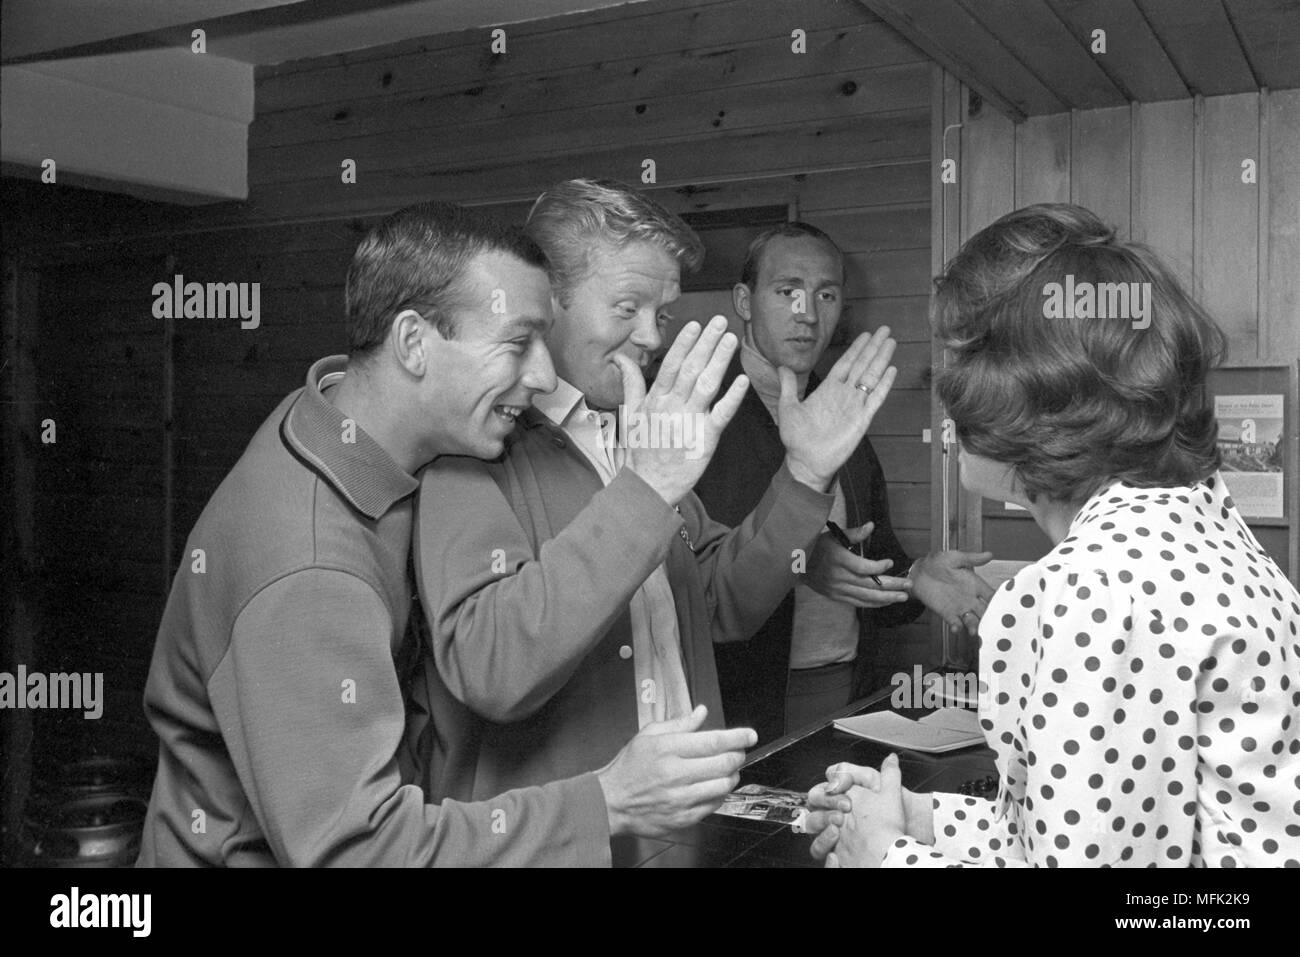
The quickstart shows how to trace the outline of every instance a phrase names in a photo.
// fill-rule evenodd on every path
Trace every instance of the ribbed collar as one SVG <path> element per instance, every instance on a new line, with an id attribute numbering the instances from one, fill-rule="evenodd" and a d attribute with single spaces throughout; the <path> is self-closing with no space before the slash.
<path id="1" fill-rule="evenodd" d="M 402 499 L 417 490 L 419 482 L 400 467 L 382 447 L 360 428 L 354 426 L 355 442 L 344 442 L 346 416 L 323 396 L 322 388 L 331 385 L 346 372 L 347 356 L 337 355 L 320 359 L 310 368 L 304 388 L 287 413 L 282 424 L 282 435 L 291 448 L 310 465 L 357 510 L 372 520 L 378 519 Z"/>

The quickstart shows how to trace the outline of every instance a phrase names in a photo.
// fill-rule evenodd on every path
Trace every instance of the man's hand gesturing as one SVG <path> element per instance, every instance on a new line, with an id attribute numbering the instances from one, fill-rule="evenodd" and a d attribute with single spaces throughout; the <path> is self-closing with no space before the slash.
<path id="1" fill-rule="evenodd" d="M 696 322 L 687 323 L 664 358 L 654 384 L 647 393 L 641 372 L 631 360 L 620 354 L 613 356 L 623 373 L 624 405 L 629 419 L 642 415 L 649 434 L 694 438 L 689 447 L 685 441 L 650 443 L 659 447 L 629 447 L 626 464 L 673 506 L 693 488 L 711 459 L 723 430 L 737 411 L 749 383 L 746 376 L 738 376 L 727 392 L 709 409 L 738 344 L 723 316 L 715 316 L 702 331 Z"/>
<path id="2" fill-rule="evenodd" d="M 757 743 L 756 733 L 750 728 L 698 731 L 708 712 L 701 704 L 689 715 L 672 720 L 648 724 L 597 776 L 606 797 L 611 835 L 630 834 L 655 838 L 694 824 L 716 810 L 739 782 L 738 772 L 745 759 L 745 749 Z"/>
<path id="3" fill-rule="evenodd" d="M 778 371 L 782 382 L 778 419 L 781 439 L 787 451 L 787 465 L 796 479 L 824 492 L 839 468 L 859 445 L 874 416 L 885 400 L 895 379 L 896 369 L 889 364 L 896 346 L 887 326 L 882 326 L 873 335 L 861 334 L 846 350 L 817 389 L 802 401 L 797 398 L 797 381 L 793 372 L 782 366 Z"/>

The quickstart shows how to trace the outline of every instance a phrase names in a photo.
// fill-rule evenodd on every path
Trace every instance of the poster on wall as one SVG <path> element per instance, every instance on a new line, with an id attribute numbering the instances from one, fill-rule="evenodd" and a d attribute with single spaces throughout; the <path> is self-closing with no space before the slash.
<path id="1" fill-rule="evenodd" d="M 1246 518 L 1279 518 L 1284 516 L 1284 396 L 1280 394 L 1220 395 L 1215 397 L 1215 410 L 1219 425 L 1218 445 L 1222 456 L 1221 472 L 1239 512 Z"/>

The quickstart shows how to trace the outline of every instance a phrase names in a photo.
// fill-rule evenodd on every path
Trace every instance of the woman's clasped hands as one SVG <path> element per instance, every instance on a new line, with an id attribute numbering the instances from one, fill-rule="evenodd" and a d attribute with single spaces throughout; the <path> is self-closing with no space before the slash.
<path id="1" fill-rule="evenodd" d="M 934 841 L 932 804 L 929 795 L 914 793 L 902 787 L 898 757 L 891 753 L 878 770 L 841 762 L 827 769 L 827 781 L 816 785 L 808 794 L 805 829 L 816 836 L 811 847 L 812 856 L 829 867 L 880 867 L 892 844 L 907 835 L 929 845 Z"/>

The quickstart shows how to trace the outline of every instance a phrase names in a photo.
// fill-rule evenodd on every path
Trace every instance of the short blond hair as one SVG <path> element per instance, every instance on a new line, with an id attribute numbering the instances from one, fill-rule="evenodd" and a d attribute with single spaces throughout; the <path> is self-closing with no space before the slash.
<path id="1" fill-rule="evenodd" d="M 643 194 L 622 183 L 612 180 L 572 179 L 558 184 L 540 194 L 530 213 L 525 229 L 544 251 L 551 264 L 553 289 L 561 305 L 568 306 L 574 287 L 588 276 L 592 250 L 600 246 L 617 249 L 634 242 L 653 242 L 664 248 L 687 274 L 698 270 L 704 260 L 704 246 L 693 230 L 683 220 Z"/>

